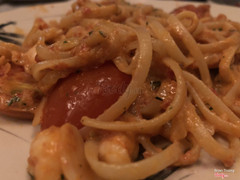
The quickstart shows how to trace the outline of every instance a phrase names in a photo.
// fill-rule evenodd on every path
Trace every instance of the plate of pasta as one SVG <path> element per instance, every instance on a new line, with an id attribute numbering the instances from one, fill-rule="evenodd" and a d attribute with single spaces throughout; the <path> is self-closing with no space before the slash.
<path id="1" fill-rule="evenodd" d="M 206 4 L 177 1 L 134 0 L 124 1 L 106 1 L 75 0 L 67 2 L 54 3 L 38 6 L 22 8 L 1 13 L 0 22 L 13 21 L 17 24 L 5 27 L 4 31 L 24 34 L 24 38 L 20 45 L 0 41 L 0 160 L 0 169 L 1 179 L 70 180 L 94 179 L 133 180 L 142 179 L 151 180 L 230 179 L 234 180 L 240 176 L 239 168 L 240 134 L 240 65 L 240 37 L 239 8 L 214 4 Z"/>

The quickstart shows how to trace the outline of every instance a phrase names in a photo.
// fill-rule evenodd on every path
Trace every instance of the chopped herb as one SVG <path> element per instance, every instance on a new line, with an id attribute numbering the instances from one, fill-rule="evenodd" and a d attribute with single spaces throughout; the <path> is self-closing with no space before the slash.
<path id="1" fill-rule="evenodd" d="M 170 105 L 169 110 L 173 109 L 172 105 L 171 107 Z"/>
<path id="2" fill-rule="evenodd" d="M 101 31 L 99 31 L 99 33 L 102 37 L 106 38 L 106 35 Z"/>
<path id="3" fill-rule="evenodd" d="M 66 40 L 63 41 L 64 44 L 69 42 Z"/>
<path id="4" fill-rule="evenodd" d="M 146 21 L 146 25 L 150 24 L 148 23 L 150 22 Z"/>
<path id="5" fill-rule="evenodd" d="M 161 81 L 150 81 L 150 83 L 152 90 L 155 90 L 160 87 L 161 83 Z"/>
<path id="6" fill-rule="evenodd" d="M 21 99 L 17 96 L 13 96 L 15 97 L 12 97 L 8 103 L 8 106 L 11 106 L 13 103 L 21 101 L 19 100 Z"/>
<path id="7" fill-rule="evenodd" d="M 23 106 L 27 106 L 27 103 L 23 102 L 22 104 Z"/>
<path id="8" fill-rule="evenodd" d="M 217 31 L 222 31 L 224 29 L 220 27 L 221 28 L 215 28 L 211 29 L 214 31 L 219 30 Z"/>
<path id="9" fill-rule="evenodd" d="M 212 111 L 213 109 L 214 108 L 207 103 L 206 105 L 208 108 L 208 109 Z"/>
<path id="10" fill-rule="evenodd" d="M 160 101 L 162 101 L 164 100 L 160 97 L 157 96 L 154 98 Z"/>
<path id="11" fill-rule="evenodd" d="M 91 35 L 93 32 L 94 31 L 91 31 L 87 34 Z"/>

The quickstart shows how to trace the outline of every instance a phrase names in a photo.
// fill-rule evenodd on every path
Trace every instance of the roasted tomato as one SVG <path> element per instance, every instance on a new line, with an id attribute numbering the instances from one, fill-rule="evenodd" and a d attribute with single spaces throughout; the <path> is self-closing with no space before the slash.
<path id="1" fill-rule="evenodd" d="M 132 77 L 121 72 L 116 68 L 114 64 L 110 63 L 106 63 L 100 67 L 96 67 L 90 70 L 72 74 L 69 77 L 58 82 L 55 88 L 48 95 L 46 104 L 43 110 L 43 116 L 41 124 L 42 130 L 51 126 L 51 125 L 60 126 L 68 122 L 74 125 L 78 128 L 82 127 L 80 120 L 82 116 L 87 116 L 93 118 L 95 118 L 102 113 L 115 102 L 123 93 L 127 87 Z"/>

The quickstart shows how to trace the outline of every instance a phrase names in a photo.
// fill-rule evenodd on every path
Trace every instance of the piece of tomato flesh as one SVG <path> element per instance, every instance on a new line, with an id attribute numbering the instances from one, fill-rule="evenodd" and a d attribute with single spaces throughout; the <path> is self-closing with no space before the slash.
<path id="1" fill-rule="evenodd" d="M 123 94 L 131 80 L 131 76 L 128 75 L 121 72 L 116 68 L 114 64 L 110 63 L 106 63 L 100 67 L 96 67 L 88 71 L 84 71 L 79 73 L 75 73 L 64 79 L 59 81 L 55 87 L 48 96 L 46 104 L 43 110 L 42 122 L 41 123 L 41 128 L 45 129 L 53 125 L 57 126 L 61 126 L 65 123 L 70 123 L 74 125 L 78 128 L 82 127 L 81 121 L 82 116 L 87 116 L 91 118 L 95 118 L 101 114 L 115 102 L 117 101 L 119 97 Z"/>

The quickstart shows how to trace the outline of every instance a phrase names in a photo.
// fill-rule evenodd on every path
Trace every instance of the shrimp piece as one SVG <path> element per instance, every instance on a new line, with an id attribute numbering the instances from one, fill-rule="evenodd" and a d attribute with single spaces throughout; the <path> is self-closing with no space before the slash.
<path id="1" fill-rule="evenodd" d="M 61 180 L 64 176 L 64 179 L 71 180 L 99 180 L 99 179 L 89 166 L 85 158 L 84 150 L 83 145 L 84 143 L 79 131 L 74 125 L 66 124 L 61 127 L 57 127 L 53 126 L 39 133 L 35 138 L 32 143 L 30 151 L 30 156 L 28 160 L 29 165 L 28 168 L 29 173 L 34 176 L 34 180 Z"/>
<path id="2" fill-rule="evenodd" d="M 30 156 L 28 159 L 28 170 L 31 175 L 33 175 L 35 180 L 60 180 L 61 176 L 61 167 L 58 150 L 58 144 L 60 136 L 60 133 L 59 128 L 53 126 L 48 129 L 41 132 L 35 137 L 31 145 L 30 152 Z"/>
<path id="3" fill-rule="evenodd" d="M 96 180 L 100 179 L 90 168 L 85 157 L 83 145 L 84 145 L 83 139 L 80 133 L 76 127 L 72 125 L 68 124 L 66 124 L 61 127 L 60 132 L 60 138 L 61 140 L 59 144 L 60 146 L 59 151 L 60 155 L 61 165 L 63 172 L 65 178 L 69 180 Z"/>
<path id="4" fill-rule="evenodd" d="M 130 163 L 137 156 L 138 152 L 138 145 L 135 136 L 129 134 L 118 132 L 113 132 L 103 137 L 103 138 L 100 143 L 99 148 L 99 158 L 104 161 L 113 164 L 123 164 Z"/>

